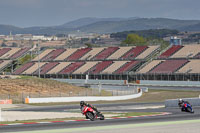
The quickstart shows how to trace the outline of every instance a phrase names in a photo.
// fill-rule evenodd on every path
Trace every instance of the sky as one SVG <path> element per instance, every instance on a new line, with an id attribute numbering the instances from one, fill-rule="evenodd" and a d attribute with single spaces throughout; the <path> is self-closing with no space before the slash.
<path id="1" fill-rule="evenodd" d="M 120 17 L 125 18 L 134 17 L 157 18 L 155 17 L 169 18 L 189 20 L 190 19 L 200 20 L 200 10 L 199 6 L 200 4 L 200 0 L 0 0 L 0 24 L 12 25 L 21 27 L 40 26 L 53 26 L 63 24 L 67 22 L 81 18 L 87 17 L 108 18 L 113 18 Z"/>

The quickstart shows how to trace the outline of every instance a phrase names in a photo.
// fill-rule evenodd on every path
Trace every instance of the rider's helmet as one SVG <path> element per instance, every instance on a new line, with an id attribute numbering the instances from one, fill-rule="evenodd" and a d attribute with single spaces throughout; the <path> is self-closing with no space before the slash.
<path id="1" fill-rule="evenodd" d="M 85 102 L 84 101 L 80 101 L 80 106 L 84 106 L 85 104 Z"/>
<path id="2" fill-rule="evenodd" d="M 178 100 L 179 103 L 183 103 L 183 100 L 181 99 Z"/>

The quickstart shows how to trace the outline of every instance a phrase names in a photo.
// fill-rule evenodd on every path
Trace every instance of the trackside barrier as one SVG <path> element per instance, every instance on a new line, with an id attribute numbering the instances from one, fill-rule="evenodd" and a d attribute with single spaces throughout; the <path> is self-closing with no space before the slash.
<path id="1" fill-rule="evenodd" d="M 1 106 L 0 109 L 0 121 L 2 121 L 1 110 Z"/>
<path id="2" fill-rule="evenodd" d="M 12 104 L 12 99 L 7 99 L 5 100 L 0 100 L 0 104 Z"/>
<path id="3" fill-rule="evenodd" d="M 52 79 L 60 82 L 65 82 L 73 84 L 86 84 L 84 83 L 91 84 L 100 84 L 98 83 L 105 84 L 112 84 L 121 85 L 129 83 L 125 80 L 99 80 L 85 79 Z"/>
<path id="4" fill-rule="evenodd" d="M 151 80 L 139 80 L 141 81 L 137 81 L 136 83 L 142 85 L 148 85 L 152 86 L 150 85 L 157 86 L 198 86 L 199 87 L 200 86 L 200 82 L 198 81 L 165 81 Z"/>
<path id="5" fill-rule="evenodd" d="M 41 98 L 25 98 L 25 103 L 48 103 L 63 102 L 72 102 L 87 101 L 111 101 L 122 100 L 126 100 L 140 97 L 141 95 L 142 97 L 142 90 L 140 93 L 131 95 L 119 96 L 108 96 L 102 97 L 104 96 L 98 97 L 94 96 L 80 97 L 57 97 Z"/>
<path id="6" fill-rule="evenodd" d="M 183 100 L 185 100 L 189 102 L 192 106 L 200 106 L 200 98 L 183 98 Z M 171 100 L 166 100 L 165 103 L 165 107 L 178 107 L 178 99 L 169 99 Z"/>

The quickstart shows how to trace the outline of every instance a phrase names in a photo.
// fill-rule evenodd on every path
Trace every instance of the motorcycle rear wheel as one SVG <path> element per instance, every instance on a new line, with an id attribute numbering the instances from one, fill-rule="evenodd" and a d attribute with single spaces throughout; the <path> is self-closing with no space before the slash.
<path id="1" fill-rule="evenodd" d="M 100 114 L 100 116 L 99 114 L 100 120 L 104 120 L 104 118 L 105 120 L 104 115 Z"/>
<path id="2" fill-rule="evenodd" d="M 195 113 L 194 112 L 191 108 L 187 108 L 187 111 L 191 113 Z"/>

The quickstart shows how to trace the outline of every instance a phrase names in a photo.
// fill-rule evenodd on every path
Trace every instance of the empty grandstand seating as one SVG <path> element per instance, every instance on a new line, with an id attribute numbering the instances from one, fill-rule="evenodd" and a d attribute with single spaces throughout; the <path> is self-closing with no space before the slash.
<path id="1" fill-rule="evenodd" d="M 81 48 L 83 49 L 79 49 L 66 59 L 67 61 L 78 60 L 80 59 L 78 58 L 80 58 L 85 55 L 85 54 L 91 50 L 91 48 Z"/>
<path id="2" fill-rule="evenodd" d="M 36 57 L 31 61 L 38 61 L 38 58 L 40 60 L 46 56 L 54 50 L 56 49 L 47 49 L 40 54 L 38 54 L 40 55 Z"/>
<path id="3" fill-rule="evenodd" d="M 47 63 L 41 67 L 40 72 L 40 74 L 46 74 L 46 73 L 60 63 L 56 62 L 50 62 L 48 63 Z M 38 73 L 33 73 L 36 74 Z"/>
<path id="4" fill-rule="evenodd" d="M 70 62 L 59 62 L 59 64 L 57 65 L 52 69 L 47 72 L 47 74 L 56 74 L 62 70 L 66 67 L 72 63 Z"/>
<path id="5" fill-rule="evenodd" d="M 82 66 L 72 73 L 75 74 L 84 74 L 85 73 L 90 69 L 95 66 L 98 62 L 99 61 L 88 62 L 90 61 L 87 62 Z"/>
<path id="6" fill-rule="evenodd" d="M 22 56 L 27 52 L 29 52 L 27 51 L 31 49 L 29 48 L 21 48 L 21 49 L 11 56 L 10 59 L 16 59 Z"/>
<path id="7" fill-rule="evenodd" d="M 109 47 L 87 48 L 83 48 L 79 49 L 75 48 L 63 49 L 47 49 L 41 53 L 29 63 L 16 70 L 14 74 L 33 75 L 37 75 L 39 72 L 38 68 L 40 67 L 40 75 L 63 75 L 65 76 L 69 74 L 75 74 L 79 76 L 79 74 L 88 74 L 86 73 L 95 74 L 125 74 L 129 71 L 133 70 L 135 71 L 141 63 L 140 59 L 141 60 L 152 54 L 155 50 L 159 48 L 159 46 L 148 46 L 150 47 L 144 46 L 134 46 L 130 47 Z M 40 60 L 40 64 L 38 64 L 38 57 Z M 136 60 L 133 59 L 138 59 Z"/>
<path id="8" fill-rule="evenodd" d="M 80 67 L 86 63 L 84 62 L 75 62 L 73 63 L 72 63 L 59 72 L 59 74 L 69 74 L 73 72 Z"/>
<path id="9" fill-rule="evenodd" d="M 132 69 L 141 62 L 139 61 L 130 61 L 132 62 L 128 62 L 122 66 L 117 70 L 113 73 L 117 74 L 121 74 L 126 73 Z"/>
<path id="10" fill-rule="evenodd" d="M 183 47 L 171 56 L 169 57 L 172 58 L 192 58 L 196 56 L 200 51 L 200 45 L 184 45 Z"/>
<path id="11" fill-rule="evenodd" d="M 103 61 L 101 62 L 100 62 L 95 66 L 85 73 L 95 74 L 98 74 L 105 69 L 114 62 L 112 61 Z"/>
<path id="12" fill-rule="evenodd" d="M 19 48 L 11 48 L 11 50 L 10 50 L 1 56 L 0 55 L 0 59 L 10 59 L 10 57 L 18 51 L 21 49 Z"/>
<path id="13" fill-rule="evenodd" d="M 193 60 L 188 60 L 190 61 L 175 73 L 200 73 L 200 68 L 199 70 L 200 66 L 200 60 L 198 59 L 191 59 Z"/>
<path id="14" fill-rule="evenodd" d="M 54 50 L 49 53 L 40 60 L 43 61 L 47 61 L 54 60 L 54 59 L 65 51 L 67 50 L 65 49 L 57 49 L 55 50 Z"/>
<path id="15" fill-rule="evenodd" d="M 0 51 L 0 57 L 4 55 L 6 53 L 12 49 L 10 48 L 1 48 Z"/>
<path id="16" fill-rule="evenodd" d="M 13 62 L 10 60 L 1 60 L 0 63 L 0 71 L 1 71 L 10 64 Z"/>
<path id="17" fill-rule="evenodd" d="M 107 74 L 112 74 L 114 72 L 126 63 L 128 62 L 126 61 L 114 61 L 113 64 L 112 64 L 104 70 L 101 72 Z"/>
<path id="18" fill-rule="evenodd" d="M 179 45 L 175 45 L 171 47 L 166 51 L 159 56 L 159 58 L 167 58 L 171 56 L 176 52 L 182 48 L 184 46 Z"/>
<path id="19" fill-rule="evenodd" d="M 133 48 L 134 47 L 119 47 L 119 49 L 117 51 L 107 58 L 107 59 L 111 59 L 109 60 L 114 59 L 118 59 L 123 55 L 129 51 L 129 50 Z"/>
<path id="20" fill-rule="evenodd" d="M 115 52 L 120 48 L 118 47 L 109 47 L 107 48 L 100 53 L 96 55 L 93 59 L 94 60 L 104 60 L 105 59 Z"/>
<path id="21" fill-rule="evenodd" d="M 168 74 L 173 73 L 177 70 L 181 68 L 181 67 L 187 63 L 188 63 L 188 60 L 184 59 L 182 60 L 167 60 L 162 62 L 150 71 L 150 73 L 164 73 Z"/>
<path id="22" fill-rule="evenodd" d="M 147 46 L 149 47 L 145 49 L 142 53 L 138 55 L 135 59 L 143 59 L 147 58 L 152 54 L 156 52 L 157 49 L 158 51 L 159 47 L 160 46 Z"/>
<path id="23" fill-rule="evenodd" d="M 78 50 L 79 49 L 74 49 L 76 48 L 72 49 L 68 49 L 57 57 L 58 58 L 53 59 L 56 61 L 63 61 L 73 54 L 74 52 Z"/>
<path id="24" fill-rule="evenodd" d="M 161 61 L 164 61 L 162 60 L 154 60 L 152 61 L 139 70 L 137 73 L 146 73 L 153 69 L 154 67 L 161 63 Z"/>
<path id="25" fill-rule="evenodd" d="M 140 54 L 146 49 L 149 47 L 146 46 L 138 46 L 130 50 L 121 57 L 121 59 L 134 59 L 135 58 Z"/>
<path id="26" fill-rule="evenodd" d="M 200 58 L 200 52 L 193 57 L 195 58 Z"/>
<path id="27" fill-rule="evenodd" d="M 46 62 L 39 62 L 41 63 L 37 62 L 34 62 L 34 64 L 22 73 L 20 74 L 30 75 L 35 74 L 33 73 L 37 71 L 37 74 L 36 75 L 40 72 L 38 71 L 40 66 L 41 69 L 42 66 L 46 64 Z"/>
<path id="28" fill-rule="evenodd" d="M 98 48 L 92 48 L 92 50 L 87 53 L 82 57 L 81 56 L 80 60 L 89 60 L 93 58 L 95 56 L 101 52 L 105 49 L 104 47 L 100 47 Z"/>
<path id="29" fill-rule="evenodd" d="M 21 67 L 16 70 L 13 74 L 18 74 L 16 75 L 20 74 L 29 68 L 35 63 L 31 62 L 28 62 L 30 63 L 27 63 Z"/>

